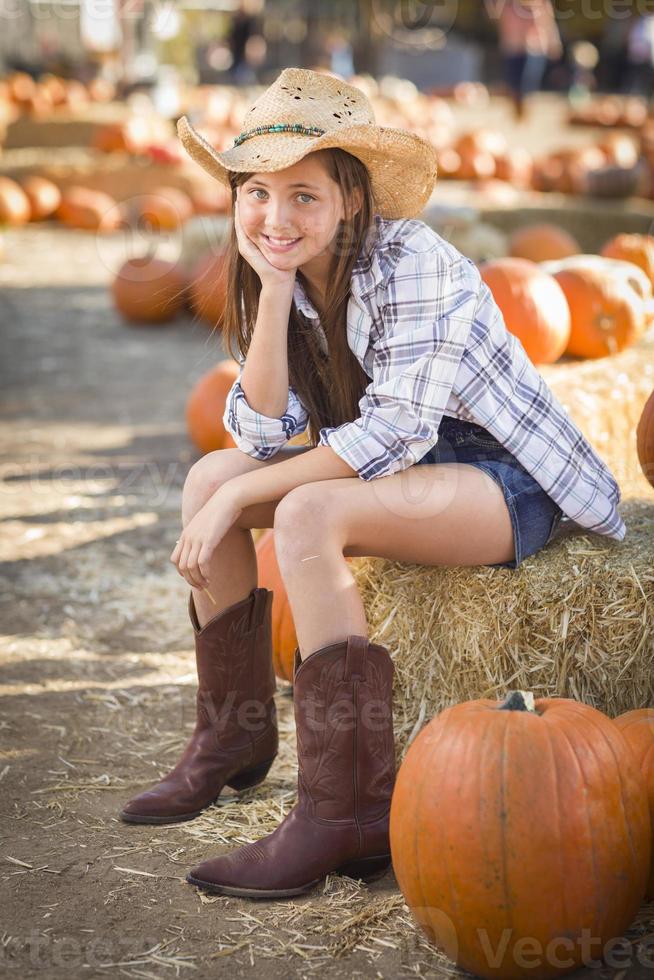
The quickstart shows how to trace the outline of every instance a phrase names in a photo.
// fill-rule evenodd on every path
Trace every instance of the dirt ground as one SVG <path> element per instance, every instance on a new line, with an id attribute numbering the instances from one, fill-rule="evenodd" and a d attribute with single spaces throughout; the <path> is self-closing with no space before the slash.
<path id="1" fill-rule="evenodd" d="M 277 696 L 283 747 L 267 781 L 235 802 L 229 798 L 194 822 L 158 828 L 123 824 L 116 815 L 123 801 L 172 766 L 192 726 L 195 679 L 186 611 L 187 587 L 168 560 L 178 533 L 182 484 L 196 454 L 185 436 L 184 403 L 192 383 L 222 355 L 217 340 L 189 316 L 162 328 L 127 328 L 113 311 L 106 284 L 122 256 L 126 243 L 44 226 L 9 233 L 6 262 L 0 268 L 0 318 L 3 326 L 1 483 L 0 656 L 0 802 L 1 972 L 26 978 L 165 977 L 306 977 L 318 970 L 325 979 L 458 976 L 421 936 L 406 908 L 392 872 L 369 886 L 334 876 L 311 894 L 291 901 L 261 902 L 203 896 L 184 881 L 186 871 L 201 859 L 272 830 L 271 799 L 283 815 L 293 803 L 295 758 L 291 698 L 281 686 Z M 626 954 L 601 977 L 644 977 L 654 935 L 651 910 L 636 922 Z"/>

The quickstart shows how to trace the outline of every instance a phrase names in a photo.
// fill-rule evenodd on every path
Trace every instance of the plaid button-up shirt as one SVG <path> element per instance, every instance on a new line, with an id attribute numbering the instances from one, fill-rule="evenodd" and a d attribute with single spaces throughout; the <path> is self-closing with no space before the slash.
<path id="1" fill-rule="evenodd" d="M 319 444 L 329 446 L 367 481 L 387 476 L 418 462 L 438 442 L 438 428 L 443 415 L 470 420 L 487 429 L 512 453 L 570 519 L 583 527 L 622 541 L 627 529 L 617 509 L 621 491 L 612 473 L 580 431 L 527 356 L 520 341 L 507 330 L 500 311 L 474 263 L 418 219 L 387 220 L 376 215 L 376 233 L 354 264 L 347 314 L 347 334 L 350 347 L 371 380 L 359 402 L 360 418 L 319 432 Z M 237 378 L 228 395 L 223 421 L 241 450 L 259 459 L 269 459 L 292 437 L 306 430 L 308 415 L 291 385 L 286 410 L 280 419 L 264 416 L 250 408 Z M 293 299 L 299 312 L 314 322 L 325 351 L 328 347 L 317 313 L 297 280 Z"/>

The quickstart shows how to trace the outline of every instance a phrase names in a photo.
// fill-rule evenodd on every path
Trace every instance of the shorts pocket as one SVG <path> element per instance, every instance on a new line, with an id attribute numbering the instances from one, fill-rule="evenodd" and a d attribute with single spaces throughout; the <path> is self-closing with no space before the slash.
<path id="1" fill-rule="evenodd" d="M 466 444 L 483 449 L 493 450 L 494 449 L 503 448 L 502 444 L 487 430 L 479 426 L 475 426 L 475 428 L 470 428 L 465 438 Z"/>

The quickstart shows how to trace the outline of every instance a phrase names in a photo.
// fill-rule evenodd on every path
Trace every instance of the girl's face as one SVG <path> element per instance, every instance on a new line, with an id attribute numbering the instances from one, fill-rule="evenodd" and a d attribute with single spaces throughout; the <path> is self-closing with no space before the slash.
<path id="1" fill-rule="evenodd" d="M 276 172 L 255 174 L 242 184 L 239 193 L 239 214 L 244 231 L 258 246 L 271 265 L 280 270 L 289 270 L 306 266 L 307 275 L 325 270 L 330 256 L 330 246 L 345 215 L 340 187 L 328 173 L 316 153 L 311 153 L 294 165 Z"/>

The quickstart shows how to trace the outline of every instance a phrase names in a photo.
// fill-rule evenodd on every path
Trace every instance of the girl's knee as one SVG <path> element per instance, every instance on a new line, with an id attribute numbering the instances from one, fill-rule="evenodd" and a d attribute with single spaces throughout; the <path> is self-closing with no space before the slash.
<path id="1" fill-rule="evenodd" d="M 251 468 L 252 459 L 235 447 L 207 453 L 193 464 L 189 470 L 186 477 L 183 490 L 183 501 L 185 505 L 197 504 L 198 508 L 227 481 Z"/>

